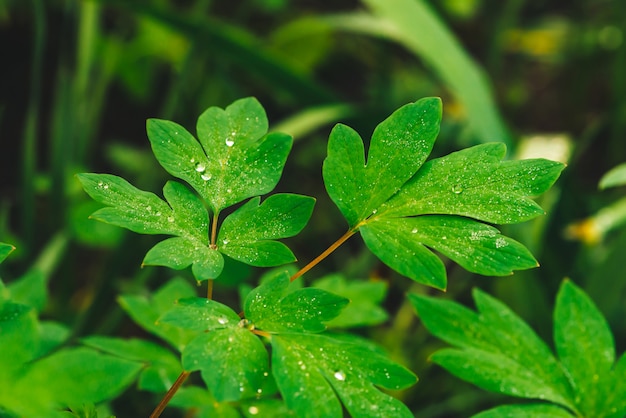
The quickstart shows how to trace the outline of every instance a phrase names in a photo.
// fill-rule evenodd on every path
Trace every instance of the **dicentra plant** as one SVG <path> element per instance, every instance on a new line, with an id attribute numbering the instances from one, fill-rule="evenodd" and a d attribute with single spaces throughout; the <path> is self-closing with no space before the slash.
<path id="1" fill-rule="evenodd" d="M 441 100 L 431 97 L 403 106 L 374 129 L 366 157 L 362 139 L 352 128 L 339 124 L 331 131 L 322 173 L 327 192 L 347 221 L 347 230 L 328 249 L 298 271 L 292 264 L 297 258 L 280 239 L 296 236 L 306 225 L 314 207 L 314 198 L 295 194 L 270 194 L 277 184 L 292 145 L 291 136 L 269 132 L 265 110 L 254 98 L 245 98 L 223 109 L 210 107 L 197 119 L 197 138 L 175 122 L 150 119 L 146 129 L 155 156 L 164 169 L 181 181 L 167 181 L 162 197 L 138 189 L 120 177 L 107 174 L 78 174 L 86 193 L 105 206 L 91 217 L 141 233 L 172 236 L 150 248 L 142 263 L 180 269 L 189 268 L 197 282 L 207 282 L 207 295 L 198 298 L 196 288 L 182 278 L 175 278 L 150 295 L 121 295 L 120 304 L 141 327 L 166 341 L 179 355 L 160 345 L 143 340 L 93 336 L 82 339 L 86 370 L 103 362 L 94 353 L 109 361 L 120 377 L 102 396 L 53 397 L 45 404 L 61 407 L 110 399 L 129 384 L 129 376 L 137 376 L 139 389 L 166 394 L 151 416 L 158 416 L 170 401 L 172 406 L 196 411 L 197 416 L 263 416 L 340 417 L 346 412 L 352 416 L 393 417 L 413 416 L 401 401 L 382 390 L 400 390 L 417 382 L 415 374 L 391 360 L 371 342 L 347 333 L 328 332 L 327 328 L 342 329 L 381 322 L 386 316 L 376 304 L 384 296 L 384 287 L 331 276 L 304 287 L 299 279 L 353 235 L 360 235 L 367 247 L 386 265 L 414 281 L 443 290 L 447 284 L 444 262 L 430 250 L 435 250 L 475 274 L 498 276 L 537 266 L 537 261 L 522 244 L 501 234 L 493 225 L 519 223 L 544 213 L 530 197 L 544 193 L 556 181 L 564 165 L 543 159 L 504 161 L 505 147 L 499 143 L 484 144 L 427 161 L 438 133 L 441 116 Z M 604 396 L 605 391 L 588 392 L 590 381 L 616 385 L 617 378 L 603 375 L 613 360 L 608 350 L 610 331 L 597 320 L 589 325 L 599 327 L 604 339 L 598 351 L 589 343 L 585 361 L 605 353 L 597 376 L 584 372 L 571 348 L 586 338 L 566 316 L 571 311 L 582 317 L 594 311 L 575 286 L 566 283 L 557 304 L 559 363 L 523 323 L 498 302 L 476 291 L 481 316 L 451 303 L 409 294 L 429 331 L 460 348 L 436 353 L 433 359 L 457 375 L 488 389 L 519 396 L 548 400 L 560 406 L 540 405 L 570 417 L 600 411 L 588 397 Z M 255 288 L 243 288 L 241 306 L 228 306 L 213 299 L 213 287 L 226 273 L 225 258 L 258 267 L 271 267 Z M 602 411 L 623 412 L 621 401 L 611 397 Z M 183 383 L 193 371 L 198 371 L 206 387 Z M 10 396 L 0 396 L 9 411 L 18 411 Z M 7 377 L 18 381 L 32 382 L 16 372 Z M 38 365 L 36 352 L 21 359 Z M 619 376 L 626 363 L 622 360 L 615 372 Z"/>

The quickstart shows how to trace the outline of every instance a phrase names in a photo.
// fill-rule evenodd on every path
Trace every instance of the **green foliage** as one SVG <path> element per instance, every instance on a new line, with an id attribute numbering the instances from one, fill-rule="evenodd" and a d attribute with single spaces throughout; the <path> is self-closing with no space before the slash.
<path id="1" fill-rule="evenodd" d="M 525 221 L 543 213 L 542 209 L 528 197 L 542 194 L 555 182 L 564 166 L 559 163 L 543 159 L 501 162 L 506 150 L 504 144 L 483 144 L 424 163 L 437 136 L 441 114 L 441 101 L 430 98 L 403 106 L 378 126 L 372 135 L 367 161 L 364 156 L 363 141 L 356 132 L 342 125 L 336 126 L 331 133 L 323 171 L 325 184 L 330 196 L 347 220 L 351 231 L 360 231 L 368 248 L 390 267 L 418 282 L 442 289 L 447 287 L 446 273 L 442 262 L 427 247 L 437 250 L 471 271 L 485 275 L 507 275 L 516 270 L 537 267 L 537 262 L 523 245 L 499 234 L 497 229 L 479 222 L 500 223 L 515 223 Z"/>
<path id="2" fill-rule="evenodd" d="M 533 330 L 505 305 L 476 288 L 473 293 L 478 313 L 453 302 L 412 294 L 408 296 L 427 329 L 432 333 L 457 348 L 440 349 L 430 359 L 457 376 L 487 390 L 524 398 L 539 399 L 555 405 L 531 404 L 503 406 L 477 415 L 481 417 L 502 416 L 577 416 L 622 417 L 626 411 L 625 355 L 616 363 L 613 337 L 605 319 L 585 293 L 567 279 L 562 285 L 557 296 L 554 314 L 554 339 L 558 360 Z"/>
<path id="3" fill-rule="evenodd" d="M 143 367 L 141 363 L 120 358 L 86 347 L 72 347 L 58 348 L 67 336 L 63 327 L 39 321 L 34 308 L 23 304 L 14 302 L 10 298 L 0 302 L 0 344 L 3 353 L 0 360 L 0 404 L 6 410 L 18 416 L 40 417 L 63 416 L 60 411 L 71 405 L 102 402 L 116 397 L 133 382 Z"/>
<path id="4" fill-rule="evenodd" d="M 292 143 L 290 136 L 275 133 L 267 134 L 267 119 L 263 108 L 254 98 L 247 98 L 235 102 L 224 110 L 214 107 L 208 109 L 199 117 L 197 127 L 199 141 L 181 126 L 173 122 L 153 119 L 148 121 L 147 132 L 156 158 L 169 173 L 187 182 L 198 192 L 200 199 L 183 185 L 170 180 L 163 189 L 164 201 L 152 193 L 141 191 L 119 177 L 105 174 L 79 174 L 78 178 L 86 191 L 93 199 L 108 206 L 92 214 L 95 219 L 145 234 L 163 234 L 177 236 L 160 242 L 147 253 L 144 259 L 144 265 L 161 265 L 180 270 L 190 265 L 197 280 L 216 279 L 224 268 L 223 254 L 254 266 L 273 266 L 295 261 L 293 254 L 285 245 L 274 240 L 296 235 L 306 224 L 312 212 L 314 199 L 297 195 L 280 194 L 272 196 L 259 205 L 260 197 L 253 198 L 225 219 L 218 237 L 215 233 L 220 211 L 245 199 L 270 192 L 277 184 Z M 205 208 L 205 202 L 213 215 L 213 228 L 209 233 L 209 217 Z"/>
<path id="5" fill-rule="evenodd" d="M 442 289 L 447 285 L 444 264 L 427 247 L 447 255 L 468 270 L 489 275 L 503 275 L 538 265 L 526 248 L 485 223 L 516 223 L 544 213 L 528 196 L 544 193 L 556 180 L 564 165 L 543 159 L 503 162 L 505 147 L 496 143 L 477 146 L 425 163 L 440 129 L 441 100 L 429 97 L 400 108 L 374 129 L 366 161 L 363 141 L 353 129 L 339 124 L 331 131 L 323 175 L 328 194 L 350 224 L 346 238 L 359 230 L 367 246 L 386 264 L 417 281 Z M 215 399 L 216 405 L 261 397 L 267 387 L 276 386 L 289 409 L 299 416 L 322 417 L 342 416 L 342 405 L 353 416 L 411 416 L 403 403 L 377 389 L 401 390 L 416 382 L 415 375 L 364 343 L 320 335 L 328 325 L 344 328 L 378 323 L 387 317 L 377 305 L 384 295 L 384 285 L 373 283 L 349 284 L 340 276 L 328 277 L 305 289 L 289 284 L 305 270 L 290 277 L 288 270 L 277 271 L 246 295 L 241 315 L 220 302 L 198 297 L 181 281 L 172 281 L 149 298 L 127 295 L 121 298 L 122 305 L 140 326 L 168 341 L 181 352 L 181 364 L 186 373 L 199 370 L 210 393 L 178 398 L 179 405 L 196 405 L 196 399 Z M 268 267 L 296 261 L 292 251 L 276 239 L 294 236 L 304 228 L 313 211 L 314 199 L 294 194 L 273 194 L 262 202 L 260 196 L 274 189 L 291 146 L 291 137 L 276 133 L 269 134 L 265 112 L 255 98 L 237 100 L 225 109 L 210 108 L 197 119 L 198 141 L 180 125 L 164 120 L 148 120 L 148 135 L 158 162 L 171 174 L 192 185 L 198 196 L 181 184 L 170 180 L 163 189 L 164 201 L 152 193 L 141 191 L 118 177 L 102 174 L 82 174 L 78 177 L 88 194 L 106 207 L 92 214 L 96 219 L 143 233 L 175 235 L 151 248 L 143 263 L 180 269 L 190 265 L 197 280 L 217 278 L 222 272 L 224 255 L 253 266 Z M 123 358 L 152 364 L 141 377 L 142 387 L 155 391 L 164 382 L 157 377 L 170 374 L 175 363 L 169 355 L 137 341 L 124 342 L 111 339 L 86 339 L 87 344 Z M 541 395 L 571 407 L 556 388 Z M 221 210 L 250 198 L 219 223 Z M 527 367 L 541 368 L 526 360 L 518 367 L 522 376 Z M 529 394 L 536 393 L 521 380 L 514 382 Z M 339 295 L 355 298 L 355 303 L 341 316 L 350 300 Z M 265 344 L 271 346 L 271 359 Z"/>

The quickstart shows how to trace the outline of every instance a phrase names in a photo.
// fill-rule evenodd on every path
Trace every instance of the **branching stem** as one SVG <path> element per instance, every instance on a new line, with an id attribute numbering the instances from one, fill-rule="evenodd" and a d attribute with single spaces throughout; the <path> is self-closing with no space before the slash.
<path id="1" fill-rule="evenodd" d="M 150 418 L 158 418 L 164 410 L 171 399 L 188 377 L 191 373 L 187 371 L 183 371 L 179 376 L 172 386 L 161 400 L 150 416 Z"/>
<path id="2" fill-rule="evenodd" d="M 310 270 L 324 259 L 329 255 L 352 236 L 357 232 L 357 228 L 353 228 L 349 230 L 342 236 L 317 257 L 308 264 L 293 275 L 290 279 L 292 282 L 303 275 Z"/>

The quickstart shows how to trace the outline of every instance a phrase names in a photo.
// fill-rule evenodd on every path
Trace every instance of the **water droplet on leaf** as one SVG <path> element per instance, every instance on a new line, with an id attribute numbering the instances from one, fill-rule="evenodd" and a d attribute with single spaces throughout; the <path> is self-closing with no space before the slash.
<path id="1" fill-rule="evenodd" d="M 209 174 L 205 174 L 204 172 L 201 176 L 202 180 L 207 181 L 211 179 L 211 175 Z"/>
<path id="2" fill-rule="evenodd" d="M 206 169 L 205 165 L 201 163 L 198 163 L 196 166 L 195 170 L 200 173 L 203 173 Z"/>
<path id="3" fill-rule="evenodd" d="M 413 228 L 411 231 L 411 233 L 415 234 L 416 232 L 417 234 L 418 230 L 417 228 Z"/>
<path id="4" fill-rule="evenodd" d="M 234 140 L 233 140 L 229 138 L 228 137 L 225 141 L 225 142 L 228 147 L 232 147 L 234 144 Z"/>
<path id="5" fill-rule="evenodd" d="M 456 194 L 461 194 L 463 192 L 463 188 L 462 185 L 458 184 L 452 187 L 452 192 Z"/>
<path id="6" fill-rule="evenodd" d="M 345 381 L 346 377 L 345 373 L 341 371 L 337 371 L 334 373 L 334 377 L 338 380 L 341 381 Z"/>

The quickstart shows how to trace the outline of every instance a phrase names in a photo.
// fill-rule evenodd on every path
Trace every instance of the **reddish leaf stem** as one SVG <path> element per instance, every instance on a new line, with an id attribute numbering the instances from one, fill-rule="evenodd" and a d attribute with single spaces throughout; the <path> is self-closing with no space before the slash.
<path id="1" fill-rule="evenodd" d="M 324 259 L 329 255 L 352 236 L 357 231 L 357 227 L 349 230 L 342 236 L 317 257 L 308 264 L 293 275 L 290 279 L 292 282 L 303 275 Z"/>
<path id="2" fill-rule="evenodd" d="M 187 371 L 183 371 L 179 376 L 172 386 L 161 400 L 150 416 L 150 418 L 158 418 L 164 410 L 171 399 L 188 377 L 191 373 Z"/>

